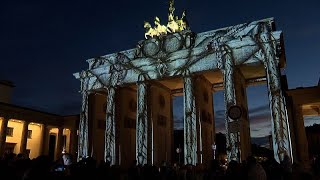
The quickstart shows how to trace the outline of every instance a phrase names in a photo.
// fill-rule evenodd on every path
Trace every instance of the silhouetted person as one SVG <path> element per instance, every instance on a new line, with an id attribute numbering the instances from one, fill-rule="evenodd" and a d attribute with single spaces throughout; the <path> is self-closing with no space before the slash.
<path id="1" fill-rule="evenodd" d="M 235 180 L 233 179 L 241 178 L 240 167 L 239 163 L 237 161 L 231 160 L 228 165 L 226 172 L 226 179 L 229 180 Z"/>
<path id="2" fill-rule="evenodd" d="M 316 155 L 314 158 L 312 166 L 313 166 L 312 169 L 313 167 L 313 172 L 315 176 L 320 176 L 320 155 Z"/>
<path id="3" fill-rule="evenodd" d="M 219 179 L 224 175 L 224 171 L 220 164 L 221 163 L 217 160 L 215 159 L 211 161 L 210 166 L 208 170 L 208 178 L 209 180 L 214 179 Z"/>
<path id="4" fill-rule="evenodd" d="M 51 177 L 51 172 L 50 174 L 51 166 L 52 162 L 50 161 L 49 157 L 45 156 L 40 156 L 38 157 L 32 161 L 32 164 L 30 168 L 25 172 L 23 177 L 21 178 L 24 180 L 35 180 L 50 179 Z"/>
<path id="5" fill-rule="evenodd" d="M 287 155 L 285 155 L 283 160 L 280 163 L 281 170 L 283 174 L 283 179 L 285 180 L 293 178 L 291 177 L 292 171 L 292 167 L 290 157 Z"/>
<path id="6" fill-rule="evenodd" d="M 270 157 L 270 159 L 265 162 L 265 170 L 267 175 L 267 179 L 270 180 L 281 180 L 283 175 L 282 176 L 282 172 L 280 166 L 280 164 L 273 158 L 275 157 Z"/>
<path id="7" fill-rule="evenodd" d="M 267 176 L 265 171 L 261 164 L 257 162 L 255 158 L 253 156 L 249 156 L 247 159 L 247 179 L 250 180 L 267 180 Z"/>
<path id="8" fill-rule="evenodd" d="M 128 179 L 131 180 L 137 180 L 139 179 L 139 175 L 140 175 L 139 169 L 137 165 L 137 161 L 135 160 L 134 159 L 131 165 L 128 170 Z"/>

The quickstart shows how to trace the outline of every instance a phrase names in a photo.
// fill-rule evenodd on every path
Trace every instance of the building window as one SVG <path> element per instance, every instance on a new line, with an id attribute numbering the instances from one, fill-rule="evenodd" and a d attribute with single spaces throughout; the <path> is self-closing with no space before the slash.
<path id="1" fill-rule="evenodd" d="M 28 130 L 27 137 L 29 139 L 33 138 L 32 137 L 32 130 Z"/>
<path id="2" fill-rule="evenodd" d="M 11 136 L 12 138 L 13 134 L 13 129 L 15 129 L 11 127 L 7 127 L 6 136 Z"/>

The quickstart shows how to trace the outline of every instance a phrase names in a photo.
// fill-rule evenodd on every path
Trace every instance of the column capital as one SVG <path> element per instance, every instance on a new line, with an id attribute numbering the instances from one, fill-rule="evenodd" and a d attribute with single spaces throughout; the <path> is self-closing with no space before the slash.
<path id="1" fill-rule="evenodd" d="M 109 86 L 108 86 L 105 88 L 107 92 L 112 89 L 116 90 L 118 87 L 119 86 L 115 86 L 111 85 Z"/>
<path id="2" fill-rule="evenodd" d="M 40 124 L 43 125 L 41 126 L 48 128 L 49 124 L 45 122 Z"/>
<path id="3" fill-rule="evenodd" d="M 109 88 L 110 87 L 114 87 L 115 88 L 118 86 L 106 86 L 102 89 L 99 89 L 99 91 L 95 90 L 91 90 L 89 93 L 89 94 L 100 95 L 107 95 L 103 93 L 107 93 L 107 92 Z"/>
<path id="4" fill-rule="evenodd" d="M 92 93 L 92 91 L 88 90 L 80 90 L 79 93 L 83 94 L 87 94 L 88 95 Z"/>
<path id="5" fill-rule="evenodd" d="M 0 117 L 2 117 L 2 119 L 9 120 L 11 116 L 7 113 L 2 113 L 4 114 L 0 114 Z"/>
<path id="6" fill-rule="evenodd" d="M 8 117 L 2 116 L 2 120 L 9 121 L 10 118 L 7 116 Z"/>
<path id="7" fill-rule="evenodd" d="M 225 55 L 222 57 L 221 58 L 218 62 L 218 69 L 219 69 L 223 72 L 227 69 L 233 69 L 235 65 L 234 58 L 232 55 L 232 50 L 230 49 L 226 46 L 224 46 L 223 49 L 225 51 Z"/>
<path id="8" fill-rule="evenodd" d="M 30 120 L 23 120 L 23 122 L 29 125 L 31 122 Z"/>
<path id="9" fill-rule="evenodd" d="M 191 73 L 189 69 L 187 69 L 183 71 L 182 74 L 183 78 L 191 78 L 195 76 L 195 75 Z"/>
<path id="10" fill-rule="evenodd" d="M 139 84 L 140 83 L 146 82 L 145 81 L 150 79 L 150 78 L 147 73 L 142 73 L 140 74 L 139 74 L 137 83 Z"/>

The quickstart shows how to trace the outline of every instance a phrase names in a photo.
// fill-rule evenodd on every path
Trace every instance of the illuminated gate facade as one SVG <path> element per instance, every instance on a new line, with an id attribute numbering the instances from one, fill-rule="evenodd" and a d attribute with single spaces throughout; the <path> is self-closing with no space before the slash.
<path id="1" fill-rule="evenodd" d="M 260 20 L 196 34 L 183 24 L 185 16 L 184 12 L 181 19 L 176 20 L 170 19 L 170 15 L 173 11 L 170 4 L 167 27 L 157 24 L 159 20 L 155 18 L 155 28 L 151 27 L 149 23 L 144 23 L 147 31 L 145 40 L 140 41 L 135 48 L 87 60 L 89 68 L 73 75 L 81 81 L 81 92 L 83 96 L 79 134 L 79 146 L 78 157 L 90 156 L 93 150 L 89 116 L 88 97 L 97 92 L 102 92 L 105 98 L 105 102 L 104 160 L 109 161 L 113 164 L 122 164 L 124 156 L 130 156 L 131 161 L 136 159 L 139 164 L 158 164 L 164 160 L 169 160 L 173 147 L 173 125 L 171 96 L 175 93 L 182 93 L 184 97 L 184 164 L 208 163 L 212 156 L 211 146 L 214 142 L 214 122 L 212 94 L 215 90 L 224 90 L 224 98 L 226 106 L 226 116 L 225 123 L 226 127 L 227 153 L 228 161 L 245 159 L 250 153 L 250 134 L 246 90 L 246 86 L 267 80 L 271 114 L 274 155 L 277 161 L 282 160 L 286 155 L 292 158 L 292 151 L 286 106 L 280 82 L 280 69 L 284 67 L 285 61 L 282 32 L 275 30 L 273 18 Z M 242 111 L 241 117 L 232 120 L 228 114 L 228 109 L 235 105 L 240 107 Z M 126 154 L 122 151 L 130 151 L 131 155 Z M 130 91 L 130 93 L 123 93 L 123 91 Z M 131 113 L 127 112 L 131 107 Z M 127 138 L 131 139 L 129 144 Z"/>

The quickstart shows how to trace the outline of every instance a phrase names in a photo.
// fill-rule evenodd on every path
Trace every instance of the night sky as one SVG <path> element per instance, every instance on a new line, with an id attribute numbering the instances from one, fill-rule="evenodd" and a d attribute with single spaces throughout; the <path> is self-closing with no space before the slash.
<path id="1" fill-rule="evenodd" d="M 13 81 L 16 86 L 13 93 L 12 102 L 14 104 L 61 115 L 79 114 L 81 97 L 79 93 L 80 82 L 73 77 L 73 73 L 86 69 L 88 65 L 85 60 L 90 58 L 112 53 L 123 50 L 134 48 L 138 41 L 144 38 L 143 21 L 148 21 L 152 23 L 155 16 L 159 16 L 164 25 L 167 21 L 168 0 L 135 0 L 97 1 L 71 0 L 67 1 L 51 0 L 34 1 L 0 0 L 0 58 L 1 64 L 0 79 Z M 320 45 L 320 2 L 316 0 L 293 1 L 289 0 L 276 1 L 242 0 L 217 1 L 209 0 L 186 1 L 175 0 L 176 8 L 175 14 L 180 16 L 183 10 L 187 10 L 187 17 L 191 30 L 197 33 L 271 17 L 275 18 L 277 30 L 282 30 L 284 35 L 287 64 L 285 71 L 288 80 L 289 88 L 315 86 L 318 82 L 320 75 L 320 61 L 319 57 Z M 258 137 L 267 135 L 271 131 L 269 110 L 266 85 L 247 88 L 252 136 Z M 216 126 L 217 131 L 223 131 L 224 125 L 223 92 L 219 92 L 214 95 Z M 182 127 L 182 97 L 177 97 L 174 101 L 175 108 L 174 113 L 177 128 Z M 314 123 L 319 117 L 306 119 L 306 125 Z"/>

